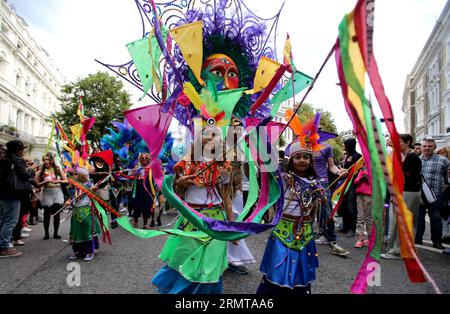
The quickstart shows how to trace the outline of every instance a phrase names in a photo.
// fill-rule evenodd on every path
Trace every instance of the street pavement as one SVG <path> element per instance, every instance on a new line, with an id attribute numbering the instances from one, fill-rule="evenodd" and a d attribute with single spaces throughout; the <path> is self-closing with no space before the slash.
<path id="1" fill-rule="evenodd" d="M 0 260 L 0 293 L 24 294 L 156 294 L 156 289 L 150 284 L 151 278 L 165 265 L 157 258 L 165 242 L 165 237 L 148 240 L 139 239 L 121 229 L 111 230 L 113 245 L 101 244 L 101 249 L 92 262 L 78 261 L 81 268 L 81 285 L 77 287 L 69 287 L 66 280 L 71 271 L 67 269 L 70 262 L 68 258 L 72 252 L 67 240 L 71 221 L 67 221 L 62 224 L 60 233 L 64 240 L 43 240 L 43 223 L 33 226 L 32 237 L 25 239 L 26 245 L 17 249 L 25 253 L 20 257 Z M 368 249 L 354 249 L 354 238 L 343 237 L 339 240 L 339 244 L 350 251 L 350 255 L 345 258 L 332 255 L 327 245 L 318 245 L 320 266 L 313 288 L 313 294 L 348 294 L 353 281 Z M 381 286 L 369 287 L 368 294 L 434 294 L 431 284 L 410 284 L 403 261 L 383 260 L 381 266 Z M 247 244 L 257 260 L 257 263 L 248 267 L 251 272 L 247 275 L 242 275 L 228 271 L 223 275 L 225 294 L 252 294 L 256 291 L 262 276 L 259 272 L 259 266 L 265 247 L 268 233 L 246 239 Z M 441 251 L 432 250 L 427 243 L 425 247 L 418 247 L 421 261 L 443 293 L 450 294 L 450 256 L 441 254 Z M 163 216 L 163 223 L 168 224 L 177 217 L 173 214 Z"/>

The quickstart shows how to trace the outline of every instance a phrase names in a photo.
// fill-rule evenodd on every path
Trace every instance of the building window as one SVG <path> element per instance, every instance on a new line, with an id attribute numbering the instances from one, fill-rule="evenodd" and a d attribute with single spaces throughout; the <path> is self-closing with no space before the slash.
<path id="1" fill-rule="evenodd" d="M 27 113 L 24 117 L 24 124 L 23 129 L 25 133 L 29 133 L 29 127 L 31 122 L 30 117 Z"/>
<path id="2" fill-rule="evenodd" d="M 37 128 L 37 120 L 34 118 L 32 118 L 31 123 L 31 134 L 34 135 L 36 134 Z"/>
<path id="3" fill-rule="evenodd" d="M 17 45 L 17 50 L 18 48 L 19 53 L 21 53 L 25 55 L 24 51 L 25 49 L 25 47 L 23 43 L 19 41 Z"/>
<path id="4" fill-rule="evenodd" d="M 5 77 L 4 73 L 5 74 L 6 73 L 7 65 L 6 56 L 4 52 L 0 53 L 0 73 L 1 77 Z"/>
<path id="5" fill-rule="evenodd" d="M 447 98 L 446 105 L 446 129 L 450 128 L 450 97 L 448 100 Z M 449 133 L 449 131 L 446 132 Z"/>
<path id="6" fill-rule="evenodd" d="M 20 110 L 17 111 L 16 122 L 16 129 L 20 131 L 23 130 L 24 120 L 24 112 L 23 112 Z"/>
<path id="7" fill-rule="evenodd" d="M 22 79 L 19 73 L 18 75 L 17 73 L 16 78 L 16 88 L 21 89 L 22 81 Z"/>
<path id="8" fill-rule="evenodd" d="M 27 95 L 27 96 L 31 96 L 31 89 L 30 84 L 27 80 L 27 82 L 25 82 L 25 91 Z"/>
<path id="9" fill-rule="evenodd" d="M 450 64 L 450 39 L 449 37 L 446 48 L 447 51 L 446 64 Z"/>

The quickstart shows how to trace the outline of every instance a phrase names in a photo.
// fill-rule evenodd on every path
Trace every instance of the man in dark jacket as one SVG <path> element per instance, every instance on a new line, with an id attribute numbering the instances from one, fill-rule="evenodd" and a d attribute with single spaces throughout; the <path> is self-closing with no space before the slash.
<path id="1" fill-rule="evenodd" d="M 356 228 L 357 214 L 356 189 L 353 183 L 349 188 L 341 207 L 340 213 L 343 219 L 343 226 L 340 232 L 347 233 L 350 231 L 350 233 L 346 235 L 350 237 L 355 237 Z M 344 163 L 344 169 L 348 170 L 357 162 L 363 157 L 356 150 L 357 142 L 355 138 L 350 138 L 344 142 L 345 149 L 346 153 L 346 157 Z"/>
<path id="2" fill-rule="evenodd" d="M 18 221 L 20 210 L 20 200 L 21 196 L 31 190 L 32 186 L 30 182 L 31 177 L 26 167 L 26 163 L 23 157 L 24 151 L 26 148 L 22 142 L 18 141 L 12 141 L 7 144 L 7 151 L 0 163 L 0 258 L 4 258 L 20 256 L 22 253 L 15 250 L 10 243 L 12 232 Z"/>

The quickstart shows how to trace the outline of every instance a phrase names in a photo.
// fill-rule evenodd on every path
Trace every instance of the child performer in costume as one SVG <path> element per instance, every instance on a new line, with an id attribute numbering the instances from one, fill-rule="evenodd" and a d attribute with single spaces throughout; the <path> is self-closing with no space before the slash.
<path id="1" fill-rule="evenodd" d="M 314 152 L 319 151 L 318 136 L 312 129 L 311 133 L 306 132 L 300 135 L 298 141 L 292 143 L 286 150 L 286 154 L 289 158 L 288 173 L 282 173 L 283 186 L 285 193 L 285 200 L 283 218 L 270 235 L 266 249 L 260 269 L 264 276 L 256 294 L 267 295 L 286 295 L 311 294 L 311 283 L 316 279 L 316 270 L 319 266 L 318 256 L 314 240 L 314 234 L 312 228 L 314 218 L 320 208 L 322 202 L 326 201 L 325 191 L 317 180 L 314 164 Z"/>
<path id="2" fill-rule="evenodd" d="M 222 274 L 228 268 L 227 255 L 227 242 L 217 240 L 212 238 L 204 239 L 197 239 L 180 236 L 172 236 L 167 241 L 159 257 L 168 264 L 153 278 L 152 282 L 162 294 L 223 294 Z M 193 154 L 189 154 L 175 166 L 175 189 L 177 193 L 184 201 L 207 217 L 222 220 L 234 221 L 231 200 L 229 194 L 229 188 L 231 168 L 227 162 L 216 163 L 206 171 L 201 173 L 211 164 L 205 161 L 194 161 Z M 221 139 L 209 128 L 205 128 L 201 137 L 197 136 L 194 144 L 200 145 L 204 148 L 207 144 Z M 188 232 L 197 230 L 190 222 L 182 217 L 178 223 L 176 228 Z"/>
<path id="3" fill-rule="evenodd" d="M 357 203 L 358 213 L 356 235 L 357 241 L 354 248 L 361 248 L 368 245 L 373 225 L 372 206 L 372 186 L 370 181 L 367 166 L 366 168 L 365 164 L 358 174 L 356 179 L 354 183 L 356 187 Z"/>
<path id="4" fill-rule="evenodd" d="M 139 163 L 138 167 L 131 178 L 134 180 L 133 188 L 133 192 L 131 201 L 133 210 L 133 225 L 136 229 L 138 226 L 138 222 L 142 215 L 143 219 L 143 229 L 150 229 L 148 222 L 152 211 L 154 211 L 154 189 L 150 180 L 149 174 L 150 170 L 150 155 L 146 153 L 142 153 L 139 157 Z"/>
<path id="5" fill-rule="evenodd" d="M 86 194 L 75 201 L 73 211 L 71 222 L 70 239 L 74 253 L 69 259 L 74 260 L 80 258 L 84 258 L 85 261 L 91 261 L 94 257 L 95 251 L 99 249 L 99 242 L 98 237 L 102 232 L 97 216 L 93 212 L 91 200 Z M 89 170 L 82 168 L 78 168 L 77 171 L 78 180 L 88 188 L 92 188 L 93 186 L 89 179 Z"/>

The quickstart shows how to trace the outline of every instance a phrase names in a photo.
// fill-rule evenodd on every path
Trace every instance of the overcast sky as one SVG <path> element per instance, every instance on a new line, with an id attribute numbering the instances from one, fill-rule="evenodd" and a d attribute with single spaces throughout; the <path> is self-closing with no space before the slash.
<path id="1" fill-rule="evenodd" d="M 30 30 L 37 40 L 52 56 L 55 64 L 69 81 L 96 71 L 103 68 L 93 61 L 97 59 L 112 64 L 120 64 L 130 60 L 125 44 L 140 38 L 142 33 L 140 18 L 133 0 L 8 0 L 30 26 Z M 403 121 L 404 116 L 401 111 L 403 91 L 407 75 L 412 69 L 446 3 L 446 0 L 376 0 L 375 38 L 375 52 L 387 93 L 393 106 L 396 122 L 400 132 L 404 131 Z M 289 32 L 293 45 L 293 51 L 297 67 L 311 76 L 315 75 L 337 37 L 338 26 L 344 15 L 353 9 L 357 0 L 287 0 L 282 15 L 278 32 L 280 40 L 284 42 L 285 34 Z M 317 107 L 323 108 L 332 112 L 339 130 L 344 131 L 351 129 L 350 121 L 344 108 L 340 88 L 336 85 L 338 81 L 334 59 L 332 59 L 307 101 Z M 282 0 L 246 0 L 247 5 L 265 18 L 271 16 L 282 4 Z M 128 90 L 137 95 L 135 88 L 129 85 Z M 279 44 L 279 53 L 283 47 L 283 42 Z"/>

